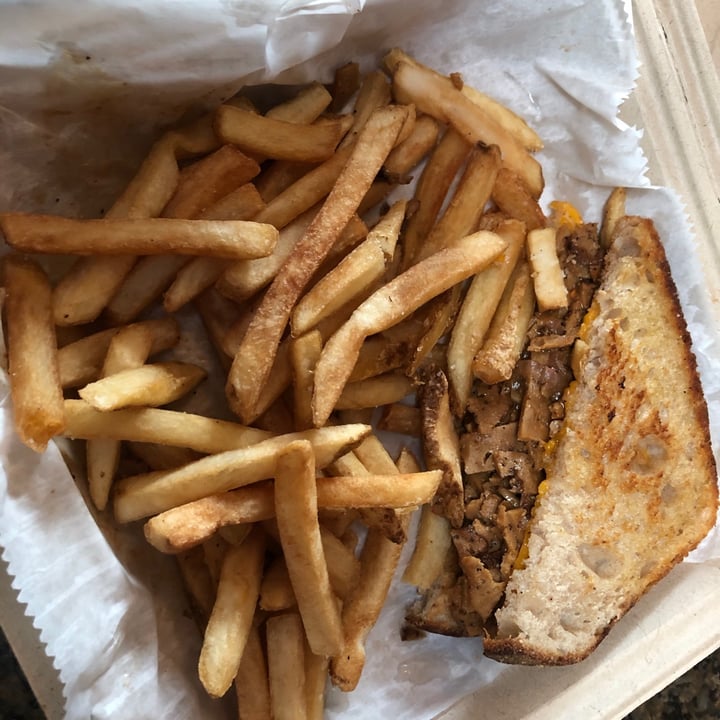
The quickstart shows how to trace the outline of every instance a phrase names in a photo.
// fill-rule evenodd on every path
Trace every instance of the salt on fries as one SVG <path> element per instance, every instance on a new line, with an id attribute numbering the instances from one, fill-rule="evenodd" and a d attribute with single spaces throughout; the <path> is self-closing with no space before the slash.
<path id="1" fill-rule="evenodd" d="M 204 638 L 197 671 L 210 696 L 222 697 L 234 683 L 240 718 L 321 718 L 326 677 L 343 690 L 355 689 L 365 663 L 365 640 L 377 619 L 397 569 L 412 512 L 423 507 L 415 551 L 403 578 L 425 590 L 441 572 L 451 545 L 450 526 L 462 523 L 462 481 L 453 417 L 463 416 L 475 376 L 493 382 L 515 364 L 533 307 L 563 307 L 563 280 L 558 271 L 555 229 L 537 202 L 543 187 L 541 167 L 532 155 L 543 143 L 520 117 L 455 76 L 446 77 L 393 49 L 380 69 L 362 76 L 355 62 L 339 67 L 330 88 L 314 82 L 284 102 L 262 111 L 241 94 L 194 122 L 164 132 L 104 219 L 73 219 L 21 213 L 0 214 L 0 229 L 15 252 L 4 259 L 5 322 L 16 429 L 27 446 L 41 451 L 55 435 L 87 441 L 89 494 L 99 511 L 110 507 L 118 524 L 143 519 L 148 544 L 176 558 Z M 197 312 L 224 371 L 227 401 L 240 423 L 163 407 L 201 389 L 206 369 L 179 360 L 174 349 L 189 338 L 170 312 Z M 377 406 L 384 407 L 379 428 L 424 438 L 426 471 L 406 449 L 395 461 L 374 433 L 369 419 Z M 53 288 L 40 265 L 18 253 L 83 255 Z M 148 470 L 131 475 L 122 462 L 129 453 Z M 607 217 L 625 212 L 620 190 Z M 423 410 L 407 400 L 418 390 Z M 414 190 L 406 184 L 421 165 Z M 440 506 L 451 522 L 432 511 Z"/>

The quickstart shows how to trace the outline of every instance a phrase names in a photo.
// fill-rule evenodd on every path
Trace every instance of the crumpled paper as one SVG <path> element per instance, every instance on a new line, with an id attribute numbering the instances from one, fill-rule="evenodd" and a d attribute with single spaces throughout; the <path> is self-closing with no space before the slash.
<path id="1" fill-rule="evenodd" d="M 617 119 L 618 106 L 631 91 L 638 71 L 631 26 L 622 0 L 550 0 L 541 4 L 517 0 L 418 0 L 410 6 L 405 0 L 279 1 L 188 0 L 178 3 L 85 0 L 68 5 L 49 2 L 4 4 L 0 10 L 0 191 L 0 207 L 93 216 L 105 209 L 130 176 L 158 128 L 228 97 L 246 83 L 328 81 L 335 66 L 356 58 L 365 70 L 376 65 L 383 52 L 396 44 L 440 71 L 462 71 L 466 81 L 504 102 L 528 120 L 546 142 L 540 156 L 547 184 L 542 202 L 563 198 L 576 204 L 587 219 L 598 219 L 611 186 L 630 186 L 629 211 L 654 217 L 666 246 L 693 339 L 710 408 L 712 430 L 717 448 L 720 423 L 720 322 L 702 280 L 703 249 L 691 235 L 680 201 L 671 191 L 651 188 L 645 176 L 646 164 L 639 147 L 640 132 Z M 197 680 L 195 667 L 199 643 L 185 609 L 173 562 L 146 547 L 138 528 L 117 530 L 104 517 L 92 517 L 56 446 L 40 457 L 23 447 L 13 433 L 7 383 L 0 382 L 0 545 L 19 594 L 64 682 L 67 718 L 226 717 L 227 707 L 207 700 Z M 328 718 L 430 718 L 507 669 L 483 657 L 478 640 L 430 637 L 411 643 L 400 643 L 398 629 L 412 590 L 396 581 L 380 621 L 368 640 L 368 663 L 358 689 L 350 694 L 329 692 Z M 720 542 L 715 534 L 692 557 L 697 560 L 720 557 Z"/>

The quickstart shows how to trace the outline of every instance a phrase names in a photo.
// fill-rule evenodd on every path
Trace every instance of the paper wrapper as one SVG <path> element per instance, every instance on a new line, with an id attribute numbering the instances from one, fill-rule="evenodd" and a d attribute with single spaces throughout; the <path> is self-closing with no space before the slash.
<path id="1" fill-rule="evenodd" d="M 679 200 L 671 191 L 648 186 L 638 130 L 625 126 L 617 117 L 619 104 L 630 94 L 638 69 L 631 24 L 621 0 L 527 2 L 523 0 L 408 2 L 404 0 L 230 3 L 207 0 L 172 4 L 89 0 L 71 5 L 46 3 L 4 5 L 0 11 L 0 165 L 0 208 L 90 216 L 101 214 L 122 187 L 160 127 L 234 94 L 244 83 L 330 81 L 334 67 L 354 58 L 367 70 L 392 46 L 399 46 L 442 72 L 461 71 L 466 81 L 509 105 L 537 130 L 546 144 L 539 156 L 547 180 L 543 203 L 562 198 L 577 205 L 587 220 L 598 220 L 610 187 L 629 186 L 629 211 L 653 217 L 665 243 L 693 340 L 708 402 L 716 448 L 720 423 L 720 326 L 702 276 L 699 252 Z M 0 543 L 14 583 L 63 681 L 67 718 L 218 718 L 226 716 L 227 706 L 207 700 L 195 676 L 199 639 L 188 614 L 173 562 L 148 548 L 138 528 L 117 530 L 104 518 L 92 517 L 56 446 L 40 457 L 24 447 L 13 433 L 7 383 L 0 380 L 0 457 Z M 414 591 L 396 580 L 381 619 L 368 640 L 368 661 L 358 689 L 350 694 L 329 692 L 328 718 L 430 718 L 509 669 L 483 658 L 480 640 L 432 637 L 409 643 L 398 640 L 403 610 Z M 715 532 L 689 559 L 698 562 L 720 557 L 720 543 Z"/>

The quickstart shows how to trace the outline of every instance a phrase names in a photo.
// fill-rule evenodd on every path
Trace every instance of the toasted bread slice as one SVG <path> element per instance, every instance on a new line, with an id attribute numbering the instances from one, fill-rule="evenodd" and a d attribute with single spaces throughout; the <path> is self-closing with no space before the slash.
<path id="1" fill-rule="evenodd" d="M 602 281 L 576 346 L 575 381 L 567 391 L 564 428 L 550 445 L 546 467 L 546 489 L 536 505 L 530 527 L 526 558 L 514 571 L 507 586 L 505 602 L 496 613 L 497 630 L 485 637 L 485 655 L 510 663 L 562 665 L 583 660 L 639 598 L 702 540 L 715 523 L 718 497 L 716 468 L 711 448 L 707 411 L 686 327 L 665 255 L 651 220 L 625 216 L 616 222 Z"/>

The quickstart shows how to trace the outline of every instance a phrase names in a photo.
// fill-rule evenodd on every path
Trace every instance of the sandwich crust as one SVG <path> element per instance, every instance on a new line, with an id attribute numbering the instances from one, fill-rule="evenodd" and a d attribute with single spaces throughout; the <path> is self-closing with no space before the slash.
<path id="1" fill-rule="evenodd" d="M 686 326 L 664 251 L 651 220 L 626 216 L 617 222 L 605 264 L 604 276 L 575 348 L 575 380 L 565 394 L 565 423 L 546 460 L 547 491 L 536 506 L 530 528 L 527 559 L 510 575 L 504 603 L 495 615 L 497 629 L 485 635 L 485 654 L 506 663 L 564 665 L 585 659 L 613 626 L 653 584 L 662 578 L 698 544 L 715 524 L 718 500 L 717 473 L 710 442 L 708 415 Z"/>

